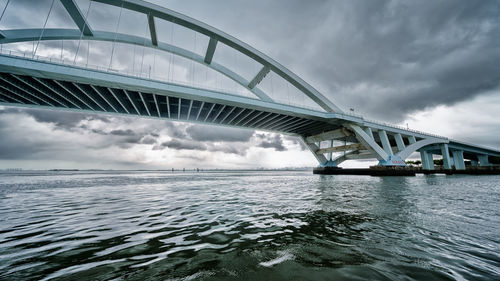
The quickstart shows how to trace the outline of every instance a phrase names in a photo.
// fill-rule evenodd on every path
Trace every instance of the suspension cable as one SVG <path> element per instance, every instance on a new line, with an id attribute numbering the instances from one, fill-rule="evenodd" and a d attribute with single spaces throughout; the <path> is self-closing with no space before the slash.
<path id="1" fill-rule="evenodd" d="M 111 69 L 113 59 L 114 51 L 115 46 L 118 33 L 119 25 L 120 25 L 121 17 L 123 9 L 123 0 L 122 3 L 120 10 L 118 22 L 116 27 L 115 34 L 112 47 L 110 62 L 108 69 L 108 70 Z"/>
<path id="2" fill-rule="evenodd" d="M 34 58 L 38 48 L 40 41 L 43 36 L 46 26 L 47 23 L 51 13 L 55 0 L 52 0 L 52 2 L 49 11 L 45 20 L 43 28 L 40 34 L 39 38 L 37 42 L 36 47 L 33 52 L 32 58 Z"/>
<path id="3" fill-rule="evenodd" d="M 156 54 L 157 48 L 156 46 L 153 50 L 153 76 L 156 72 L 155 73 L 156 58 Z M 150 78 L 151 80 L 151 77 Z"/>
<path id="4" fill-rule="evenodd" d="M 168 71 L 167 78 L 167 82 L 169 78 L 172 83 L 173 79 L 173 74 L 172 76 L 172 80 L 170 77 L 171 71 L 171 67 L 173 58 L 173 54 L 171 49 L 170 51 L 169 66 Z M 171 25 L 170 32 L 170 46 L 173 46 L 173 24 L 174 23 L 170 22 L 170 27 Z"/>
<path id="5" fill-rule="evenodd" d="M 0 23 L 2 19 L 8 6 L 10 2 L 10 0 L 8 0 L 3 10 L 1 15 L 0 16 Z"/>
<path id="6" fill-rule="evenodd" d="M 89 11 L 90 13 L 91 5 L 92 1 L 89 1 L 89 5 L 85 16 L 85 20 L 83 28 L 82 28 L 78 43 L 77 50 L 76 50 L 74 59 L 73 64 L 76 64 L 76 61 L 80 47 L 81 41 L 83 37 L 83 33 L 85 29 L 87 26 L 87 22 Z M 87 56 L 87 65 L 88 63 L 88 54 Z"/>

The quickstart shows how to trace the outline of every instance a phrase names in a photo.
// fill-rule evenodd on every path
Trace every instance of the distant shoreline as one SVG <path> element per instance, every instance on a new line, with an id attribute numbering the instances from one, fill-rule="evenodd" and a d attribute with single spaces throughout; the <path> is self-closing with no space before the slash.
<path id="1" fill-rule="evenodd" d="M 226 172 L 224 171 L 233 172 L 258 171 L 311 171 L 313 167 L 303 167 L 299 168 L 286 168 L 266 169 L 262 168 L 248 169 L 198 169 L 200 170 L 192 169 L 154 169 L 50 169 L 46 170 L 28 169 L 0 169 L 0 172 L 135 172 L 197 172 Z"/>

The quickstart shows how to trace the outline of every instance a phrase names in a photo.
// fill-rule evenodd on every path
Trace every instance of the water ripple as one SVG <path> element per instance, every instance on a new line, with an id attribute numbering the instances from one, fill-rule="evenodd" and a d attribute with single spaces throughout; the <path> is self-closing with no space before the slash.
<path id="1" fill-rule="evenodd" d="M 0 174 L 0 279 L 15 280 L 158 280 L 281 280 L 370 279 L 375 280 L 498 279 L 500 270 L 500 215 L 497 202 L 500 198 L 499 177 L 469 177 L 461 176 L 443 177 L 379 178 L 351 176 L 318 176 L 300 172 L 266 172 L 172 173 L 150 172 L 77 172 L 65 173 L 31 172 Z"/>

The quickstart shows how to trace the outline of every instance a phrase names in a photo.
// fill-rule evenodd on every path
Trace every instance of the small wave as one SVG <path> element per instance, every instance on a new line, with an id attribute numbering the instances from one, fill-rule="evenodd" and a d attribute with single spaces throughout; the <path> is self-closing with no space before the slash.
<path id="1" fill-rule="evenodd" d="M 266 267 L 271 267 L 273 266 L 281 263 L 288 260 L 292 260 L 296 257 L 292 254 L 286 251 L 280 251 L 280 256 L 274 259 L 264 262 L 260 262 L 259 265 Z"/>

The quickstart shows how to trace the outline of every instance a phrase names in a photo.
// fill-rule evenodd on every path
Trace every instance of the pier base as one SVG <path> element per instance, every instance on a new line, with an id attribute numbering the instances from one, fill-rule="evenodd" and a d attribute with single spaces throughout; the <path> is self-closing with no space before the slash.
<path id="1" fill-rule="evenodd" d="M 377 166 L 373 166 L 369 168 L 350 168 L 328 167 L 317 167 L 313 169 L 313 174 L 338 175 L 359 175 L 382 176 L 415 176 L 415 170 L 410 168 L 404 167 L 397 167 Z"/>
<path id="2" fill-rule="evenodd" d="M 464 170 L 449 169 L 445 169 L 441 167 L 437 167 L 433 170 L 428 170 L 417 167 L 397 167 L 377 166 L 373 166 L 369 168 L 351 168 L 329 167 L 317 167 L 313 169 L 313 174 L 336 175 L 358 175 L 381 176 L 414 176 L 418 173 L 427 175 L 434 174 L 442 174 L 451 175 L 456 174 L 479 175 L 500 175 L 500 166 L 476 167 L 468 167 Z"/>

